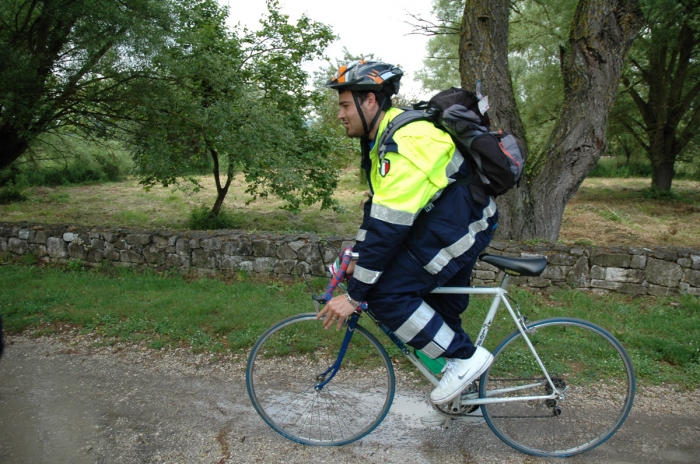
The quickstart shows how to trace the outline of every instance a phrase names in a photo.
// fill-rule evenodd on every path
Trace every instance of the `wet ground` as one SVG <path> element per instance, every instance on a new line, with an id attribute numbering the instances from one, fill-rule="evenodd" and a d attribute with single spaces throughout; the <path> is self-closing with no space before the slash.
<path id="1" fill-rule="evenodd" d="M 338 448 L 309 447 L 292 443 L 268 428 L 252 407 L 245 389 L 243 360 L 234 358 L 221 361 L 208 356 L 188 354 L 184 351 L 158 352 L 136 346 L 94 348 L 91 342 L 74 339 L 12 337 L 0 365 L 0 464 L 81 463 L 253 463 L 257 462 L 396 463 L 527 463 L 556 462 L 579 463 L 700 463 L 700 391 L 680 393 L 665 388 L 644 389 L 639 395 L 629 419 L 612 439 L 590 452 L 565 460 L 533 458 L 513 450 L 499 440 L 486 425 L 472 426 L 457 424 L 447 430 L 421 427 L 419 417 L 431 410 L 425 400 L 429 388 L 400 389 L 389 416 L 374 432 L 358 442 Z"/>

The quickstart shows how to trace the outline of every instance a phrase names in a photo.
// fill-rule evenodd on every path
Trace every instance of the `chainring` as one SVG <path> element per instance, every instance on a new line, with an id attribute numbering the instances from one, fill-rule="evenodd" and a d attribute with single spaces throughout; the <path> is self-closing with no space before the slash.
<path id="1" fill-rule="evenodd" d="M 457 412 L 452 410 L 452 401 L 448 403 L 438 405 L 433 403 L 433 407 L 442 414 L 450 416 L 461 416 L 473 412 L 480 407 L 477 405 L 462 404 L 470 394 L 478 393 L 479 388 L 477 381 L 473 381 L 466 389 L 462 391 L 460 405 Z"/>

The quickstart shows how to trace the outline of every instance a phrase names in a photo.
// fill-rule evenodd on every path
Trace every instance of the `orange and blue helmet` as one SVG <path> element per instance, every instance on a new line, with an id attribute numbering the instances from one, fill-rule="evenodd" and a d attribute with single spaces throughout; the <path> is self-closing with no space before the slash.
<path id="1" fill-rule="evenodd" d="M 400 80 L 403 75 L 402 70 L 390 64 L 377 61 L 371 61 L 359 60 L 340 67 L 330 81 L 326 82 L 326 87 L 332 88 L 337 90 L 364 91 L 388 91 L 389 95 L 398 94 L 400 86 Z"/>

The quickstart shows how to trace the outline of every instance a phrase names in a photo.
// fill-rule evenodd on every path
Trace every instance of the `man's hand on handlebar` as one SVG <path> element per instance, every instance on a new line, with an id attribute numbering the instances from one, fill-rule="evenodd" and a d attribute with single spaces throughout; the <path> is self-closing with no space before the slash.
<path id="1" fill-rule="evenodd" d="M 319 319 L 325 316 L 323 323 L 325 329 L 329 329 L 335 323 L 337 323 L 336 330 L 338 330 L 342 327 L 343 323 L 347 317 L 354 313 L 355 307 L 348 302 L 347 298 L 344 294 L 332 298 L 321 310 L 315 318 Z"/>

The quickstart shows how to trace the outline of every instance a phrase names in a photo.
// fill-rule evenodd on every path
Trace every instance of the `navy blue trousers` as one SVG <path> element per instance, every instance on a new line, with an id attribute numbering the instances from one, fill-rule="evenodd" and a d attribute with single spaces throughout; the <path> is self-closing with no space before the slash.
<path id="1" fill-rule="evenodd" d="M 478 257 L 490 243 L 497 218 L 493 218 L 493 222 L 488 229 L 476 234 L 475 244 L 459 259 L 462 265 L 458 271 L 449 276 L 429 274 L 406 247 L 402 247 L 390 262 L 378 281 L 366 296 L 368 307 L 376 317 L 412 347 L 419 349 L 433 359 L 439 357 L 467 359 L 473 355 L 475 348 L 469 336 L 462 327 L 461 315 L 466 309 L 469 303 L 469 295 L 459 294 L 430 294 L 437 287 L 448 287 L 469 286 L 473 269 Z"/>

